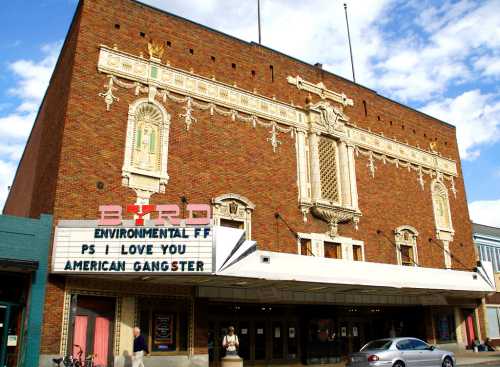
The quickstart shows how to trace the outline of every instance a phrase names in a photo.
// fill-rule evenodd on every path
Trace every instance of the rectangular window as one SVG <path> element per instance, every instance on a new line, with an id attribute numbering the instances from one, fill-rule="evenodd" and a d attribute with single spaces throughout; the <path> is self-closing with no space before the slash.
<path id="1" fill-rule="evenodd" d="M 232 220 L 228 219 L 221 218 L 220 221 L 220 225 L 224 227 L 234 228 L 239 229 L 244 229 L 244 223 L 241 221 Z"/>
<path id="2" fill-rule="evenodd" d="M 311 240 L 309 239 L 302 239 L 304 238 L 300 239 L 301 253 L 301 255 L 310 256 L 314 255 L 313 254 L 312 251 Z"/>
<path id="3" fill-rule="evenodd" d="M 456 334 L 455 319 L 453 313 L 445 312 L 440 312 L 434 316 L 434 321 L 436 329 L 436 334 L 438 341 L 445 342 L 456 341 Z"/>
<path id="4" fill-rule="evenodd" d="M 331 202 L 339 202 L 339 194 L 337 178 L 337 150 L 335 141 L 328 138 L 320 138 L 318 146 L 319 156 L 320 175 L 321 185 L 321 194 L 322 198 L 330 201 Z"/>
<path id="5" fill-rule="evenodd" d="M 413 246 L 401 245 L 400 247 L 401 255 L 401 259 L 402 265 L 408 266 L 412 266 L 414 265 L 414 261 Z"/>
<path id="6" fill-rule="evenodd" d="M 353 260 L 356 261 L 363 261 L 362 250 L 362 246 L 358 245 L 353 245 Z"/>
<path id="7" fill-rule="evenodd" d="M 499 309 L 495 307 L 487 307 L 487 311 L 488 333 L 488 337 L 491 338 L 500 338 L 499 316 Z"/>
<path id="8" fill-rule="evenodd" d="M 324 255 L 326 258 L 330 258 L 341 259 L 342 257 L 342 248 L 340 243 L 326 242 L 324 242 Z"/>

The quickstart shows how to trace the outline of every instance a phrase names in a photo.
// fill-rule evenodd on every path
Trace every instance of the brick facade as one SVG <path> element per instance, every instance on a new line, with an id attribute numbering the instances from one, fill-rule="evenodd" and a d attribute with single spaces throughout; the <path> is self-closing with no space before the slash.
<path id="1" fill-rule="evenodd" d="M 289 85 L 285 77 L 295 74 L 315 83 L 322 82 L 331 90 L 345 93 L 355 104 L 343 110 L 358 126 L 427 149 L 430 143 L 437 140 L 439 153 L 457 162 L 459 175 L 455 182 L 458 191 L 456 197 L 450 195 L 451 214 L 455 231 L 451 252 L 460 262 L 453 260 L 452 268 L 470 270 L 476 262 L 455 131 L 454 127 L 385 98 L 371 90 L 262 46 L 242 41 L 129 0 L 82 0 L 79 6 L 38 116 L 4 210 L 5 214 L 16 214 L 35 217 L 42 213 L 54 214 L 54 224 L 60 219 L 96 219 L 98 206 L 105 203 L 133 203 L 136 198 L 134 191 L 121 185 L 121 178 L 128 107 L 137 97 L 127 91 L 116 91 L 120 101 L 114 104 L 109 113 L 99 93 L 103 92 L 106 76 L 97 72 L 98 45 L 105 44 L 136 55 L 147 54 L 147 42 L 151 37 L 167 44 L 163 60 L 172 66 L 220 81 L 288 103 L 304 105 L 308 93 Z M 327 224 L 309 215 L 305 224 L 298 206 L 295 139 L 286 134 L 281 134 L 282 143 L 274 154 L 268 140 L 268 129 L 252 127 L 206 111 L 196 111 L 197 122 L 187 132 L 179 116 L 183 111 L 181 105 L 168 102 L 164 105 L 171 116 L 168 163 L 170 179 L 165 194 L 152 195 L 151 203 L 178 203 L 183 194 L 191 202 L 209 203 L 216 196 L 230 192 L 248 197 L 256 206 L 252 218 L 252 239 L 256 240 L 260 249 L 297 253 L 296 240 L 281 222 L 277 225 L 274 215 L 278 211 L 297 232 L 326 232 Z M 444 268 L 443 251 L 437 244 L 428 176 L 423 191 L 417 181 L 415 172 L 379 163 L 374 179 L 367 168 L 367 159 L 359 155 L 356 159 L 357 186 L 362 217 L 357 232 L 351 224 L 340 225 L 340 235 L 364 241 L 367 262 L 397 263 L 395 247 L 376 230 L 393 237 L 395 227 L 407 224 L 419 229 L 418 253 L 420 266 Z M 47 291 L 42 353 L 55 354 L 59 352 L 64 283 L 60 277 L 50 276 Z M 104 189 L 97 189 L 97 181 L 104 182 Z M 204 318 L 201 309 L 196 317 Z M 312 95 L 313 103 L 320 98 Z"/>

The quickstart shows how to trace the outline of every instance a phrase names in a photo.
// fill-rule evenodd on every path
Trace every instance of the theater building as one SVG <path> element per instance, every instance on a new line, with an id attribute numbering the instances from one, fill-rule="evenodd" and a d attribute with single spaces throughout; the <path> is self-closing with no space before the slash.
<path id="1" fill-rule="evenodd" d="M 487 262 L 477 264 L 454 126 L 383 97 L 372 90 L 258 44 L 246 42 L 132 0 L 82 0 L 78 6 L 5 205 L 4 213 L 32 217 L 45 213 L 53 214 L 54 234 L 50 249 L 50 273 L 46 290 L 40 365 L 50 366 L 52 357 L 93 353 L 98 366 L 130 366 L 133 325 L 140 325 L 151 351 L 146 365 L 217 366 L 223 353 L 220 343 L 229 325 L 234 325 L 240 338 L 240 353 L 247 365 L 335 363 L 372 338 L 409 335 L 454 348 L 466 348 L 474 339 L 486 337 L 482 297 L 494 291 L 492 266 Z"/>

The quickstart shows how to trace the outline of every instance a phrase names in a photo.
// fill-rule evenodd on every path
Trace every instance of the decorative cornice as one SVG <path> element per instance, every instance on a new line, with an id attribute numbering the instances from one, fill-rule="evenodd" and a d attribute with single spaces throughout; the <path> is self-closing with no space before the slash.
<path id="1" fill-rule="evenodd" d="M 423 167 L 434 171 L 438 171 L 451 176 L 457 176 L 457 168 L 455 162 L 447 158 L 440 156 L 435 152 L 431 152 L 402 143 L 397 141 L 353 126 L 348 126 L 348 138 L 359 148 L 377 153 L 385 157 L 395 158 L 399 161 L 409 163 L 419 167 Z"/>
<path id="2" fill-rule="evenodd" d="M 250 93 L 229 85 L 180 70 L 167 65 L 163 65 L 153 60 L 148 60 L 114 49 L 101 45 L 98 66 L 99 71 L 148 85 L 152 85 L 162 89 L 166 89 L 183 95 L 187 95 L 231 109 L 236 109 L 250 115 L 255 115 L 276 122 L 292 126 L 304 126 L 306 119 L 306 115 L 304 111 L 299 110 L 292 106 L 255 94 Z"/>
<path id="3" fill-rule="evenodd" d="M 322 82 L 315 84 L 311 82 L 307 81 L 303 79 L 297 75 L 296 77 L 290 76 L 287 77 L 287 82 L 297 87 L 298 89 L 307 91 L 315 94 L 319 96 L 323 99 L 328 99 L 341 104 L 344 106 L 354 106 L 353 100 L 348 98 L 344 93 L 338 93 L 328 89 L 326 87 Z"/>
<path id="4" fill-rule="evenodd" d="M 458 176 L 456 161 L 440 156 L 437 152 L 427 151 L 348 124 L 344 126 L 332 124 L 323 126 L 321 112 L 316 108 L 308 110 L 246 91 L 236 87 L 162 64 L 154 59 L 148 60 L 101 44 L 98 65 L 98 70 L 109 75 L 109 79 L 106 85 L 107 90 L 99 95 L 104 98 L 108 111 L 114 102 L 120 100 L 113 93 L 116 88 L 113 82 L 120 87 L 133 89 L 136 96 L 147 91 L 153 99 L 155 95 L 181 103 L 186 103 L 185 112 L 182 116 L 185 120 L 187 130 L 197 120 L 192 115 L 193 107 L 229 116 L 234 120 L 249 121 L 254 126 L 259 125 L 270 128 L 270 142 L 275 152 L 281 142 L 278 138 L 278 131 L 282 133 L 293 133 L 296 129 L 314 132 L 309 125 L 312 121 L 324 133 L 332 133 L 337 136 L 345 136 L 347 143 L 356 145 L 356 152 L 368 152 L 372 158 L 369 168 L 373 176 L 375 171 L 374 158 L 404 166 L 411 166 L 420 172 L 442 172 L 451 178 Z M 324 98 L 340 103 L 345 106 L 353 104 L 352 100 L 341 94 L 328 90 L 321 83 L 315 84 L 305 81 L 299 77 L 288 77 L 288 81 L 299 88 L 316 93 Z M 347 121 L 347 116 L 339 108 L 331 110 L 338 120 Z M 119 78 L 126 79 L 132 83 L 122 82 Z M 182 95 L 184 97 L 177 97 L 169 92 Z M 227 111 L 221 110 L 218 106 L 225 107 Z M 454 181 L 451 190 L 455 193 Z M 322 106 L 328 103 L 323 101 Z M 290 127 L 285 129 L 282 125 Z M 196 101 L 206 102 L 205 104 Z"/>

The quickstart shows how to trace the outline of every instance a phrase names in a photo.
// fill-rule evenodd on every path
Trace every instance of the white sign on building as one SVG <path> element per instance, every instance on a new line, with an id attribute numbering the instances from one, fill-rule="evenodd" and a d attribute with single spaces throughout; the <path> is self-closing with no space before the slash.
<path id="1" fill-rule="evenodd" d="M 97 225 L 95 221 L 61 221 L 55 230 L 52 263 L 52 273 L 119 273 L 123 274 L 138 273 L 211 273 L 215 271 L 214 262 L 214 226 L 115 226 L 106 227 Z"/>

